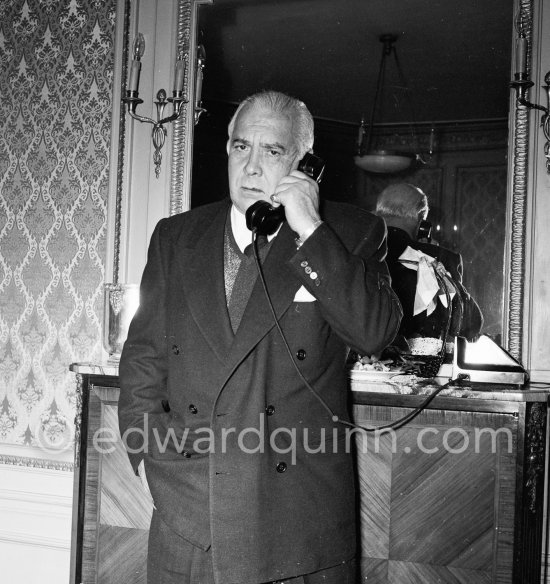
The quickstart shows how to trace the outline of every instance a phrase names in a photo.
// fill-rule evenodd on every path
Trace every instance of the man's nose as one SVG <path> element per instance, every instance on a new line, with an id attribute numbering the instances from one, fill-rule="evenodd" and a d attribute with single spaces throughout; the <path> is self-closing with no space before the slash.
<path id="1" fill-rule="evenodd" d="M 246 174 L 250 176 L 255 175 L 260 175 L 262 171 L 261 168 L 259 151 L 253 148 L 250 152 L 247 162 L 244 169 Z"/>

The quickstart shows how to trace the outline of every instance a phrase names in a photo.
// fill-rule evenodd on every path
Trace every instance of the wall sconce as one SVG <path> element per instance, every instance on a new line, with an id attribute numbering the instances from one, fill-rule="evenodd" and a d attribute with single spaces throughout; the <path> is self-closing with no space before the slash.
<path id="1" fill-rule="evenodd" d="M 544 154 L 546 158 L 546 170 L 550 175 L 550 71 L 546 74 L 544 79 L 546 84 L 543 88 L 546 92 L 547 100 L 547 105 L 546 107 L 530 102 L 527 98 L 527 92 L 534 84 L 529 78 L 527 71 L 528 40 L 525 35 L 523 24 L 523 20 L 521 14 L 516 21 L 516 28 L 518 33 L 518 37 L 516 41 L 516 71 L 514 74 L 514 80 L 510 82 L 510 87 L 516 90 L 517 103 L 529 109 L 535 109 L 544 112 L 541 119 L 541 124 L 546 141 L 544 148 Z"/>
<path id="2" fill-rule="evenodd" d="M 122 100 L 127 106 L 129 115 L 137 121 L 152 124 L 152 139 L 154 148 L 153 159 L 155 166 L 155 176 L 159 178 L 162 160 L 162 150 L 167 134 L 165 124 L 175 121 L 180 115 L 182 111 L 182 105 L 188 103 L 188 98 L 184 94 L 184 85 L 187 67 L 188 54 L 179 55 L 176 61 L 174 87 L 172 93 L 173 97 L 168 97 L 165 89 L 160 89 L 156 95 L 156 120 L 136 114 L 137 106 L 144 101 L 139 98 L 138 90 L 141 67 L 141 59 L 145 51 L 145 40 L 142 33 L 138 33 L 133 43 L 133 55 L 126 95 Z M 198 49 L 196 76 L 195 109 L 194 120 L 197 124 L 200 116 L 205 110 L 201 106 L 201 98 L 203 71 L 205 64 L 205 51 L 201 44 Z M 168 103 L 173 103 L 173 114 L 163 118 L 165 108 Z"/>

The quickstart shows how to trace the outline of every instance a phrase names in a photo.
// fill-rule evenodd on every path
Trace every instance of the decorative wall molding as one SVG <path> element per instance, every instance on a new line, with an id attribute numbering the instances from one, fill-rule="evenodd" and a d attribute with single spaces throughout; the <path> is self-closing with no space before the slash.
<path id="1" fill-rule="evenodd" d="M 48 468 L 10 464 L 0 464 L 0 563 L 2 567 L 1 580 L 7 583 L 27 583 L 56 584 L 69 581 L 72 513 L 73 474 Z"/>
<path id="2" fill-rule="evenodd" d="M 435 154 L 450 152 L 454 152 L 500 148 L 508 142 L 508 120 L 497 120 L 486 120 L 459 122 L 439 122 L 433 126 L 435 133 Z M 381 148 L 408 150 L 414 149 L 425 155 L 429 150 L 431 126 L 417 125 L 412 133 L 411 125 L 392 125 L 390 126 L 380 126 L 378 144 Z"/>
<path id="3" fill-rule="evenodd" d="M 61 539 L 52 537 L 48 535 L 38 537 L 27 534 L 22 534 L 15 532 L 0 529 L 0 543 L 13 543 L 25 546 L 40 547 L 49 549 L 70 550 L 70 539 Z"/>
<path id="4" fill-rule="evenodd" d="M 511 142 L 512 150 L 511 154 L 513 172 L 512 177 L 510 238 L 509 242 L 509 260 L 508 321 L 507 349 L 517 360 L 522 361 L 523 345 L 523 334 L 525 274 L 525 243 L 527 208 L 527 193 L 528 179 L 527 174 L 529 158 L 529 111 L 515 103 L 514 118 L 514 138 Z M 533 16 L 533 0 L 519 0 L 518 8 L 523 18 L 525 36 L 528 40 L 528 46 L 532 48 Z M 529 51 L 527 62 L 528 74 L 531 69 L 533 51 Z"/>
<path id="5" fill-rule="evenodd" d="M 170 203 L 170 216 L 191 209 L 191 188 L 194 118 L 195 73 L 197 52 L 197 27 L 191 25 L 197 22 L 197 10 L 199 4 L 212 3 L 212 0 L 178 0 L 177 35 L 177 54 L 188 55 L 184 92 L 188 99 L 184 112 L 174 124 L 174 130 L 172 148 Z"/>
<path id="6" fill-rule="evenodd" d="M 51 469 L 26 466 L 10 466 L 0 464 L 0 511 L 2 518 L 0 525 L 0 545 L 13 544 L 59 550 L 69 553 L 71 540 L 72 502 L 73 485 L 72 474 Z"/>
<path id="7" fill-rule="evenodd" d="M 74 468 L 74 447 L 72 443 L 62 450 L 54 449 L 46 449 L 39 447 L 25 445 L 9 444 L 0 444 L 0 464 L 12 467 L 26 467 L 51 471 L 73 472 Z"/>
<path id="8" fill-rule="evenodd" d="M 118 283 L 120 274 L 121 240 L 122 218 L 122 203 L 124 188 L 124 166 L 126 147 L 126 109 L 119 104 L 113 108 L 113 139 L 111 155 L 111 184 L 115 190 L 113 235 L 111 234 L 114 248 L 112 254 L 112 283 Z M 130 0 L 119 0 L 117 18 L 121 22 L 117 22 L 119 50 L 114 52 L 116 58 L 120 52 L 122 57 L 120 65 L 115 59 L 114 68 L 114 81 L 119 80 L 118 90 L 120 95 L 124 95 L 127 76 L 129 47 L 130 15 L 131 4 Z M 117 75 L 119 65 L 121 75 Z M 116 83 L 114 89 L 116 92 Z"/>
<path id="9" fill-rule="evenodd" d="M 39 493 L 22 489 L 2 489 L 0 493 L 0 506 L 6 501 L 16 501 L 20 503 L 43 504 L 49 508 L 62 507 L 72 510 L 72 497 L 49 493 Z"/>
<path id="10" fill-rule="evenodd" d="M 0 454 L 0 465 L 2 464 L 12 466 L 35 468 L 69 472 L 73 472 L 74 468 L 74 463 L 52 460 L 41 458 L 16 456 L 10 455 Z"/>

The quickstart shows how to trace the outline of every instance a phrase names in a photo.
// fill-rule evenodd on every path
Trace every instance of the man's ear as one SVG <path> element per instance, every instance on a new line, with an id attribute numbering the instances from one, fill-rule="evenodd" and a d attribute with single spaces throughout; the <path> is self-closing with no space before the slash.
<path id="1" fill-rule="evenodd" d="M 305 154 L 301 156 L 300 155 L 300 154 L 297 150 L 291 165 L 291 170 L 295 170 L 298 169 L 299 164 Z"/>
<path id="2" fill-rule="evenodd" d="M 229 156 L 230 144 L 230 139 L 228 139 L 226 143 L 226 151 Z"/>

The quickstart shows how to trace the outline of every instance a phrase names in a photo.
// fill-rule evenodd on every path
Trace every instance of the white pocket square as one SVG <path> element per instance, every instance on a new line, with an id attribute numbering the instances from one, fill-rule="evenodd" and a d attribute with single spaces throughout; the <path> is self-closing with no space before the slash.
<path id="1" fill-rule="evenodd" d="M 294 298 L 294 302 L 311 302 L 316 301 L 316 298 L 303 286 L 301 286 L 297 292 Z"/>

